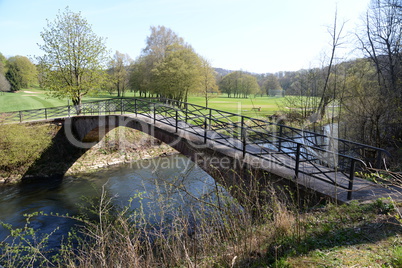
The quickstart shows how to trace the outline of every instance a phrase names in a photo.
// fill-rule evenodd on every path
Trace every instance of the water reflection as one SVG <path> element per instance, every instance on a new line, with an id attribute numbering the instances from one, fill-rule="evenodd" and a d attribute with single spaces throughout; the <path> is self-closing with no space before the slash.
<path id="1" fill-rule="evenodd" d="M 163 202 L 168 205 L 170 210 L 180 207 L 191 207 L 183 204 L 187 202 L 194 202 L 195 198 L 201 198 L 206 195 L 210 195 L 214 191 L 216 186 L 214 180 L 206 173 L 185 157 L 180 155 L 175 155 L 147 160 L 138 161 L 133 163 L 118 166 L 99 172 L 72 177 L 67 177 L 60 181 L 51 182 L 47 181 L 0 188 L 0 220 L 11 224 L 15 227 L 22 227 L 25 223 L 24 215 L 41 211 L 45 213 L 77 215 L 82 207 L 86 204 L 85 199 L 94 199 L 99 198 L 103 188 L 113 200 L 113 204 L 117 206 L 124 206 L 131 205 L 132 209 L 138 209 L 141 203 L 137 200 L 129 204 L 129 199 L 143 192 L 142 205 L 146 213 L 157 220 L 160 215 L 158 206 Z M 61 217 L 38 216 L 33 219 L 32 227 L 45 235 L 59 228 L 50 238 L 49 246 L 57 247 L 75 222 L 69 218 Z M 6 237 L 7 233 L 4 229 L 0 229 L 0 242 Z"/>

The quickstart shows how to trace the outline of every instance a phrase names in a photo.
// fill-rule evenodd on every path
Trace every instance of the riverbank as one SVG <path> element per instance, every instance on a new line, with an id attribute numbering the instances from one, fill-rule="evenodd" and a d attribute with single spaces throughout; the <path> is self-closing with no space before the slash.
<path id="1" fill-rule="evenodd" d="M 87 151 L 69 168 L 65 174 L 69 176 L 80 173 L 90 173 L 113 166 L 125 163 L 130 163 L 139 160 L 150 159 L 161 156 L 166 156 L 175 154 L 179 154 L 175 149 L 144 133 L 130 128 L 119 127 L 110 131 L 105 137 L 94 146 Z"/>

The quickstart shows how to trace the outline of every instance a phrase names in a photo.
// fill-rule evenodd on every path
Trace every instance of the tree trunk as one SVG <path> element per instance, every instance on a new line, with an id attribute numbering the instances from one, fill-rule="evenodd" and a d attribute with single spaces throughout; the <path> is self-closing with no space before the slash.
<path id="1" fill-rule="evenodd" d="M 72 102 L 76 111 L 76 114 L 79 115 L 81 114 L 81 97 L 73 97 L 72 100 Z"/>

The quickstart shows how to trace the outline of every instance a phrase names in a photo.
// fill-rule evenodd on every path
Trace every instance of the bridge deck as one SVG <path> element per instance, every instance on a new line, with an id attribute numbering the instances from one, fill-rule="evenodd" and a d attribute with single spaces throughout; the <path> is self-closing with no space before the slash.
<path id="1" fill-rule="evenodd" d="M 261 148 L 252 144 L 245 146 L 246 152 L 243 158 L 243 143 L 237 139 L 230 140 L 228 145 L 219 142 L 214 131 L 210 130 L 206 132 L 207 137 L 205 146 L 223 154 L 231 156 L 238 159 L 242 158 L 245 162 L 263 169 L 271 173 L 281 177 L 296 181 L 300 186 L 309 188 L 332 199 L 343 203 L 348 201 L 348 190 L 344 189 L 348 187 L 349 183 L 349 178 L 345 174 L 321 165 L 300 161 L 299 173 L 297 179 L 295 176 L 295 170 L 290 167 L 295 166 L 295 160 L 287 156 L 268 149 L 270 153 L 261 154 Z M 381 185 L 357 177 L 354 178 L 353 199 L 363 201 L 369 201 L 378 199 L 391 197 L 394 201 L 402 201 L 401 195 L 402 188 L 391 186 Z M 189 140 L 197 144 L 203 144 L 205 140 L 205 132 L 204 128 L 192 126 L 181 121 L 178 126 L 177 135 L 182 138 Z M 157 120 L 141 115 L 132 115 L 131 117 L 153 125 L 158 128 L 174 133 L 177 129 L 174 127 L 175 121 L 172 119 L 167 119 L 161 116 Z M 336 187 L 327 182 L 336 184 L 343 187 Z M 317 175 L 317 168 L 322 171 Z M 314 177 L 309 174 L 315 173 Z M 322 179 L 316 179 L 317 176 Z"/>

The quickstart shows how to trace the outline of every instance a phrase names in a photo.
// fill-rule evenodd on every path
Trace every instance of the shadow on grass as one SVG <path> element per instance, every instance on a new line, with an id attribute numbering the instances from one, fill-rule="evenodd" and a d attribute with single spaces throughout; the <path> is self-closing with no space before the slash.
<path id="1" fill-rule="evenodd" d="M 325 217 L 318 222 L 313 223 L 309 226 L 304 226 L 305 230 L 303 234 L 299 236 L 295 234 L 283 237 L 266 245 L 266 250 L 259 252 L 253 252 L 252 256 L 241 259 L 234 267 L 260 267 L 264 266 L 275 267 L 290 267 L 285 261 L 287 257 L 293 257 L 304 256 L 316 250 L 329 251 L 344 247 L 351 247 L 366 244 L 375 244 L 386 239 L 400 235 L 402 232 L 402 224 L 394 217 L 383 214 L 381 210 L 373 205 L 366 205 L 355 215 L 350 216 L 345 213 L 341 213 L 335 215 L 336 219 L 326 219 Z"/>
<path id="2" fill-rule="evenodd" d="M 24 175 L 21 182 L 22 184 L 34 182 L 52 182 L 54 183 L 61 182 L 64 175 L 67 171 L 88 149 L 79 148 L 70 143 L 65 134 L 64 126 L 62 126 L 53 138 L 50 146 L 42 153 L 41 157 L 34 162 L 29 168 Z"/>

